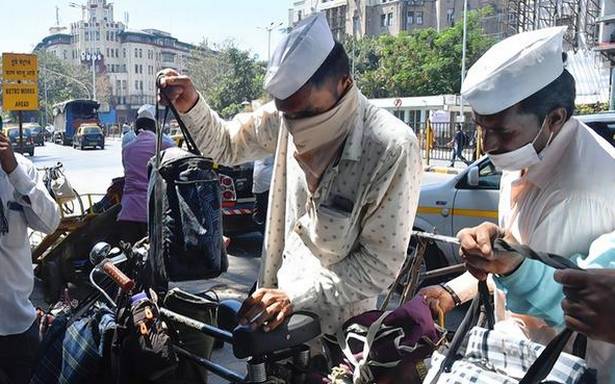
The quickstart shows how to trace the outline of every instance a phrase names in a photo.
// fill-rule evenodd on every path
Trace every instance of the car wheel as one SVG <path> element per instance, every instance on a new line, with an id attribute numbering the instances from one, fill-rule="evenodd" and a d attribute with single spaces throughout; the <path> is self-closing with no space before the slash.
<path id="1" fill-rule="evenodd" d="M 104 144 L 99 147 L 101 148 L 99 149 L 104 150 L 105 146 Z"/>
<path id="2" fill-rule="evenodd" d="M 85 148 L 83 144 L 81 144 L 80 147 L 81 150 L 83 151 Z"/>

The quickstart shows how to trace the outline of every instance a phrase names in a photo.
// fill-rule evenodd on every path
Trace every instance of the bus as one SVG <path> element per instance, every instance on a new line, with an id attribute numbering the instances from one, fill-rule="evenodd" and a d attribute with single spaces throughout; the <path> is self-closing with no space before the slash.
<path id="1" fill-rule="evenodd" d="M 98 114 L 99 103 L 93 100 L 83 99 L 75 99 L 66 101 L 53 106 L 54 125 L 54 132 L 53 141 L 58 144 L 65 145 L 72 145 L 74 135 L 82 124 L 95 124 L 101 126 Z"/>

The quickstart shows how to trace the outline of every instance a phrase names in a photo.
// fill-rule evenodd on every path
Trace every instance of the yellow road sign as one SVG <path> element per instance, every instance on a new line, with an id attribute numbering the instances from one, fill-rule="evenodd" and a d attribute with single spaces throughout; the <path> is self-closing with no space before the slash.
<path id="1" fill-rule="evenodd" d="M 38 100 L 38 87 L 36 83 L 3 83 L 3 108 L 5 111 L 34 110 L 39 109 Z"/>
<path id="2" fill-rule="evenodd" d="M 38 81 L 38 73 L 37 56 L 34 54 L 26 54 L 4 53 L 2 54 L 3 72 L 3 77 L 5 81 Z"/>

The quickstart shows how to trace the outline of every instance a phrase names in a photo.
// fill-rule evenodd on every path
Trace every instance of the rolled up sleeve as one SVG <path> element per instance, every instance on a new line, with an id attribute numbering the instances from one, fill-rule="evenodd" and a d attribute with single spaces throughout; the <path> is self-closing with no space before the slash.
<path id="1" fill-rule="evenodd" d="M 230 166 L 236 165 L 251 161 L 262 159 L 274 153 L 281 121 L 279 112 L 277 111 L 273 102 L 268 103 L 254 112 L 240 114 L 230 121 L 224 120 L 208 106 L 203 97 L 199 96 L 197 103 L 191 110 L 181 116 L 200 151 L 206 156 L 210 157 L 219 164 Z"/>

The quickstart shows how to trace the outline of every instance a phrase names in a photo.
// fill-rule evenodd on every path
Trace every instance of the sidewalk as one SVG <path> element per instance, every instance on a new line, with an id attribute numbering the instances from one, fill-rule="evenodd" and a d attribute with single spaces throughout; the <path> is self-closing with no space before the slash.
<path id="1" fill-rule="evenodd" d="M 428 166 L 425 162 L 425 159 L 423 159 L 424 169 L 425 172 L 430 172 L 446 174 L 452 174 L 456 175 L 463 171 L 467 168 L 467 165 L 461 161 L 456 161 L 454 167 L 450 167 L 450 160 L 430 160 L 430 164 Z"/>

